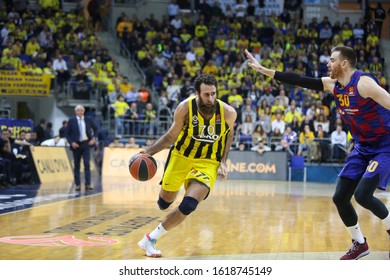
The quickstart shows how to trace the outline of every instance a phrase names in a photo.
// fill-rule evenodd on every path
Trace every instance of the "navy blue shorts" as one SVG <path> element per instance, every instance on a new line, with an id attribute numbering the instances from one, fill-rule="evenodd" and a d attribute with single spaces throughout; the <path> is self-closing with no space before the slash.
<path id="1" fill-rule="evenodd" d="M 369 143 L 360 142 L 356 142 L 354 148 L 348 157 L 344 166 L 339 175 L 340 176 L 352 179 L 371 178 L 378 174 L 379 174 L 379 183 L 378 188 L 385 191 L 390 175 L 390 135 L 383 137 L 377 141 Z"/>

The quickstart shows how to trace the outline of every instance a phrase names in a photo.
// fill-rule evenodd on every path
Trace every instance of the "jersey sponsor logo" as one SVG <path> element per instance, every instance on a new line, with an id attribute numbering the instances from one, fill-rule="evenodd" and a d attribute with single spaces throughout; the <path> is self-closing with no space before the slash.
<path id="1" fill-rule="evenodd" d="M 218 140 L 220 136 L 216 134 L 216 130 L 214 126 L 212 125 L 202 125 L 198 127 L 200 128 L 199 135 L 193 135 L 192 138 L 197 141 L 209 143 L 213 143 Z"/>
<path id="2" fill-rule="evenodd" d="M 359 113 L 360 111 L 358 107 L 354 107 L 352 108 L 345 108 L 343 109 L 346 114 L 351 115 L 355 115 Z"/>
<path id="3" fill-rule="evenodd" d="M 76 246 L 81 247 L 102 246 L 106 246 L 116 244 L 120 242 L 115 239 L 105 237 L 91 236 L 87 238 L 95 241 L 87 241 L 78 239 L 71 235 L 54 237 L 51 235 L 27 235 L 25 236 L 14 236 L 4 237 L 0 238 L 0 242 L 11 244 L 27 245 L 32 246 L 44 246 L 48 247 L 59 246 Z"/>

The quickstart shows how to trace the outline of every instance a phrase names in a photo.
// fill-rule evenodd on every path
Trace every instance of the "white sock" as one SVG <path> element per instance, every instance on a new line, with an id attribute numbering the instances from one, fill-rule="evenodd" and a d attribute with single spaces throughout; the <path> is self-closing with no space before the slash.
<path id="1" fill-rule="evenodd" d="M 151 239 L 156 239 L 156 240 L 160 237 L 167 232 L 164 228 L 161 223 L 149 234 L 149 235 Z"/>
<path id="2" fill-rule="evenodd" d="M 388 215 L 385 219 L 382 220 L 382 221 L 385 225 L 386 226 L 386 230 L 390 230 L 390 211 Z"/>
<path id="3" fill-rule="evenodd" d="M 361 232 L 359 224 L 358 223 L 354 226 L 348 227 L 347 228 L 349 231 L 352 238 L 361 244 L 363 244 L 365 242 L 364 237 Z"/>

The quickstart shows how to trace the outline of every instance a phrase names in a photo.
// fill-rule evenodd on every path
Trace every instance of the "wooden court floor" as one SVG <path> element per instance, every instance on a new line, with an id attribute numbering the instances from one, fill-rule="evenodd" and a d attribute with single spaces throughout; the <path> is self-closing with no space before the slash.
<path id="1" fill-rule="evenodd" d="M 189 259 L 286 260 L 336 260 L 345 252 L 350 245 L 349 235 L 341 221 L 331 199 L 334 189 L 334 184 L 328 184 L 293 182 L 227 180 L 218 182 L 207 200 L 200 204 L 196 212 L 192 214 L 178 227 L 158 240 L 157 247 L 163 252 L 163 258 L 182 260 Z M 146 259 L 143 251 L 138 248 L 137 243 L 145 233 L 155 228 L 166 213 L 159 210 L 156 204 L 159 188 L 157 178 L 143 183 L 117 178 L 106 178 L 101 182 L 95 182 L 95 190 L 90 193 L 76 193 L 69 183 L 60 183 L 35 186 L 21 186 L 10 189 L 0 189 L 0 260 L 135 260 Z M 389 242 L 383 224 L 368 211 L 357 205 L 361 226 L 372 251 L 364 260 L 381 259 L 388 259 Z M 377 196 L 390 208 L 390 192 L 377 191 Z"/>

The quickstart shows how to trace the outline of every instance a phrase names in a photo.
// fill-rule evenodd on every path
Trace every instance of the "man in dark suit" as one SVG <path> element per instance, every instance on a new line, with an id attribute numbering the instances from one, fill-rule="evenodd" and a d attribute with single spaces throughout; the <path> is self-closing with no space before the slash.
<path id="1" fill-rule="evenodd" d="M 81 158 L 83 158 L 85 177 L 85 186 L 86 190 L 93 190 L 91 183 L 90 160 L 90 146 L 94 145 L 98 129 L 96 125 L 92 119 L 84 116 L 85 108 L 81 105 L 77 105 L 75 108 L 75 115 L 69 119 L 65 135 L 73 153 L 74 163 L 74 178 L 76 187 L 75 190 L 80 192 L 80 166 Z"/>

